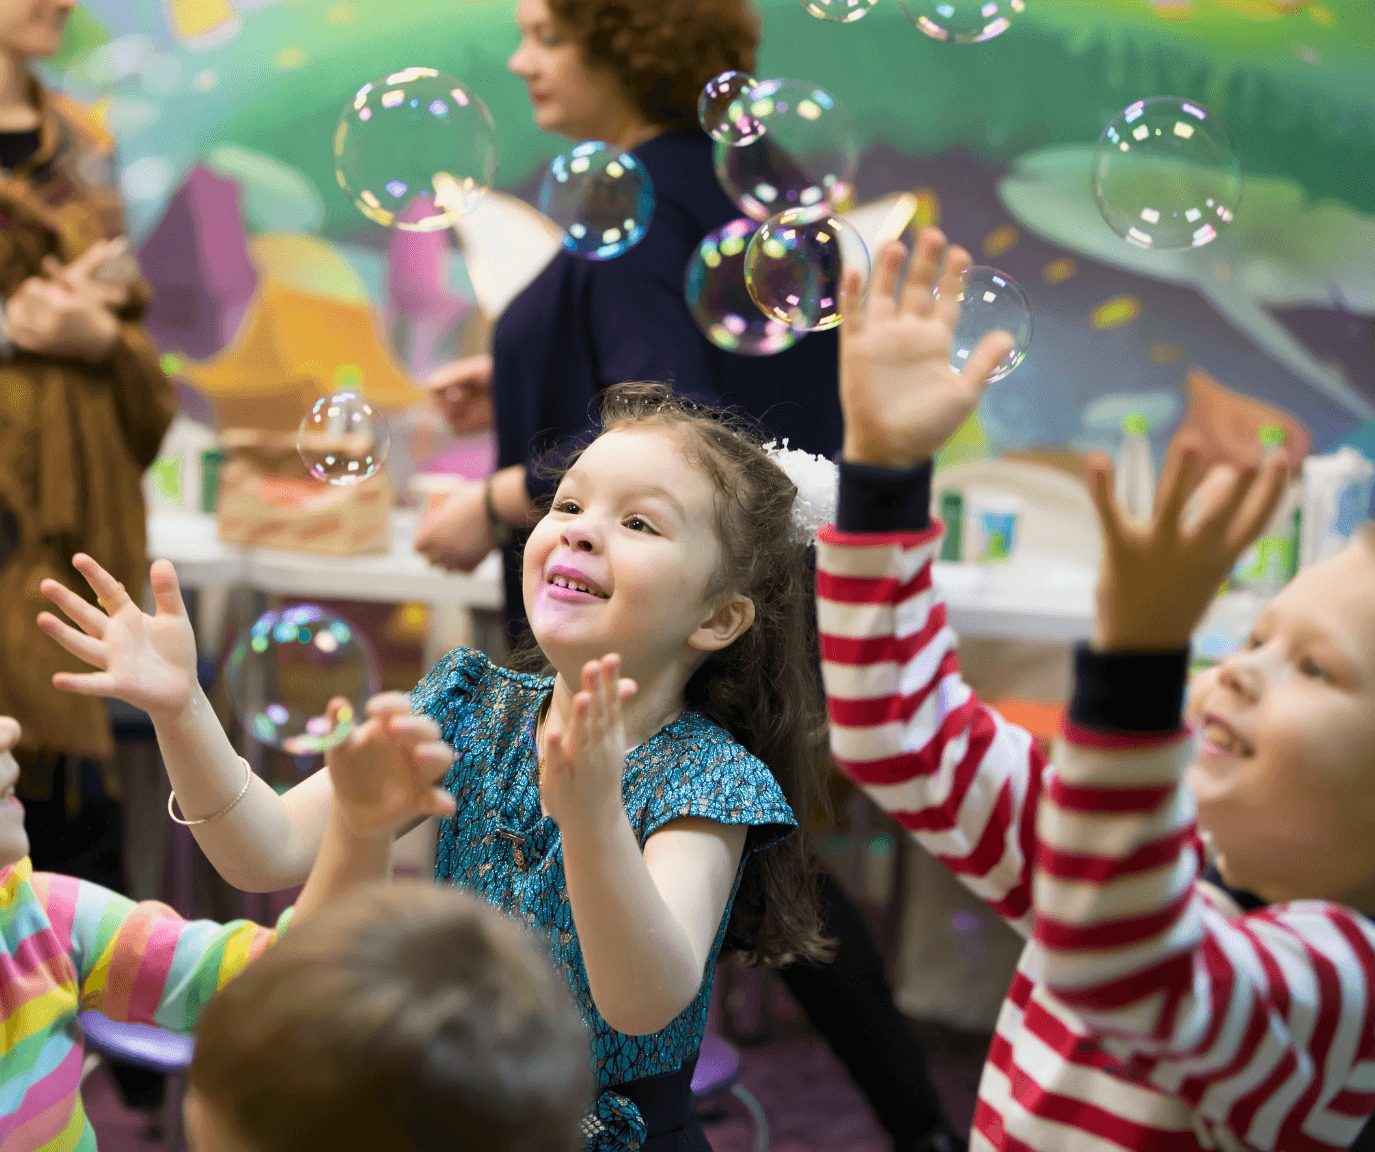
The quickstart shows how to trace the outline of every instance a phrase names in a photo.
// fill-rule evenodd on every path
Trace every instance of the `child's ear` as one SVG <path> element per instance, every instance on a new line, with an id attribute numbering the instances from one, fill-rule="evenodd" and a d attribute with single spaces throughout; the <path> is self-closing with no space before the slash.
<path id="1" fill-rule="evenodd" d="M 752 600 L 742 595 L 735 595 L 725 602 L 689 636 L 687 642 L 690 647 L 705 652 L 711 652 L 726 648 L 749 629 L 754 620 L 755 608 Z"/>

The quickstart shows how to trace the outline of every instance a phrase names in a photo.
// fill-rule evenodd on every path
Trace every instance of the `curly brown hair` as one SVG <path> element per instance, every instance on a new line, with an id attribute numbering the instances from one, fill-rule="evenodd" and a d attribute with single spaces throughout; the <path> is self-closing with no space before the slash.
<path id="1" fill-rule="evenodd" d="M 715 526 L 721 558 L 704 594 L 708 601 L 738 592 L 754 602 L 754 622 L 734 643 L 709 655 L 685 687 L 686 704 L 724 729 L 774 774 L 799 819 L 799 829 L 780 843 L 751 855 L 733 906 L 723 951 L 746 963 L 780 967 L 799 961 L 829 962 L 835 943 L 824 935 L 817 903 L 818 875 L 805 830 L 830 824 L 828 782 L 831 764 L 824 696 L 821 686 L 815 612 L 815 577 L 806 546 L 793 537 L 792 509 L 798 488 L 762 448 L 763 438 L 750 420 L 676 395 L 669 386 L 657 383 L 626 383 L 606 388 L 601 397 L 600 426 L 592 438 L 626 427 L 664 426 L 680 434 L 691 458 L 707 473 L 718 492 Z M 531 633 L 512 658 L 513 666 L 553 674 Z M 566 455 L 540 464 L 539 471 L 558 477 L 575 463 L 590 439 Z"/>
<path id="2" fill-rule="evenodd" d="M 753 72 L 762 27 L 748 0 L 549 0 L 549 10 L 562 30 L 579 45 L 586 63 L 608 69 L 651 122 L 671 129 L 697 123 L 697 101 L 706 81 L 726 70 Z"/>

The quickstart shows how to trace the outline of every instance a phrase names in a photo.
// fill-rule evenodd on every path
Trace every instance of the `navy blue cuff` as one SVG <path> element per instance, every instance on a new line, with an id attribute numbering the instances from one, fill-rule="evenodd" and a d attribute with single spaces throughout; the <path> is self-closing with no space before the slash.
<path id="1" fill-rule="evenodd" d="M 1093 730 L 1137 734 L 1157 734 L 1179 730 L 1191 654 L 1188 648 L 1173 651 L 1140 653 L 1094 651 L 1086 644 L 1080 644 L 1075 651 L 1075 685 L 1068 718 L 1074 726 Z"/>
<path id="2" fill-rule="evenodd" d="M 839 460 L 840 483 L 836 526 L 839 531 L 852 533 L 917 532 L 925 531 L 931 527 L 930 509 L 932 465 L 929 461 L 908 469 L 897 469 Z"/>

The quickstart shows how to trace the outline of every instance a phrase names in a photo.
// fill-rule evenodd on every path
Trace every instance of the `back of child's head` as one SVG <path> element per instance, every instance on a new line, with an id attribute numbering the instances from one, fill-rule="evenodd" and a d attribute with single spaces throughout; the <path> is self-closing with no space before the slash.
<path id="1" fill-rule="evenodd" d="M 747 420 L 678 396 L 662 383 L 628 383 L 607 388 L 602 395 L 598 436 L 640 427 L 678 434 L 688 459 L 709 477 L 717 493 L 715 527 L 720 559 L 705 592 L 707 602 L 742 594 L 754 603 L 753 623 L 734 643 L 707 656 L 686 685 L 686 704 L 716 723 L 772 771 L 803 822 L 826 812 L 826 785 L 830 763 L 824 698 L 819 678 L 815 615 L 815 580 L 806 541 L 796 538 L 791 514 L 798 488 L 764 450 L 763 439 Z M 726 949 L 749 960 L 772 965 L 830 956 L 817 916 L 814 882 L 804 835 L 799 833 L 753 858 L 735 902 Z M 558 473 L 572 467 L 581 453 L 576 451 L 559 462 Z"/>
<path id="2" fill-rule="evenodd" d="M 416 882 L 369 887 L 322 909 L 307 923 L 292 929 L 209 1002 L 201 1018 L 190 1082 L 194 1096 L 254 1152 L 337 1152 L 341 1148 L 365 1148 L 372 1152 L 570 1152 L 581 1145 L 577 1124 L 592 1095 L 588 1037 L 565 988 L 522 927 L 454 889 Z"/>

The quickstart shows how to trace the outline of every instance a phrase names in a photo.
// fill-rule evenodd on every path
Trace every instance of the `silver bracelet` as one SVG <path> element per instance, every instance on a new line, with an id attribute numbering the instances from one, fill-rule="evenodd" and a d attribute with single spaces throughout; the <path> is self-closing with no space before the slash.
<path id="1" fill-rule="evenodd" d="M 173 807 L 175 799 L 175 791 L 169 792 L 168 803 L 168 815 L 177 824 L 190 827 L 204 824 L 215 820 L 225 815 L 235 807 L 243 798 L 249 789 L 253 776 L 252 770 L 246 759 L 240 755 L 239 759 L 246 771 L 246 777 L 243 787 L 235 798 L 221 810 L 206 818 L 191 820 L 182 819 L 175 814 Z"/>

